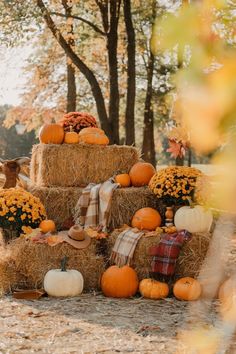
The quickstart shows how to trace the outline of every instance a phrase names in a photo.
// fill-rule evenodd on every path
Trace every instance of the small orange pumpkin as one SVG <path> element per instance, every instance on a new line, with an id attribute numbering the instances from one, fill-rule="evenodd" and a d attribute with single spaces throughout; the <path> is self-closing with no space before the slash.
<path id="1" fill-rule="evenodd" d="M 120 184 L 121 187 L 129 187 L 131 185 L 131 181 L 129 175 L 130 174 L 125 174 L 126 173 L 122 174 L 119 174 L 115 176 L 115 182 Z"/>
<path id="2" fill-rule="evenodd" d="M 107 145 L 109 144 L 109 140 L 105 133 L 102 129 L 96 128 L 83 128 L 79 133 L 79 141 L 85 143 L 90 144 Z"/>
<path id="3" fill-rule="evenodd" d="M 120 298 L 127 298 L 133 296 L 137 292 L 139 283 L 136 271 L 132 268 L 126 265 L 120 268 L 114 264 L 108 268 L 103 274 L 101 278 L 101 288 L 105 296 L 109 297 Z"/>
<path id="4" fill-rule="evenodd" d="M 62 143 L 64 139 L 64 131 L 61 125 L 54 123 L 50 123 L 52 124 L 45 124 L 40 128 L 39 135 L 39 139 L 41 143 L 48 144 L 62 144 Z"/>
<path id="5" fill-rule="evenodd" d="M 167 284 L 153 279 L 147 278 L 149 279 L 144 279 L 140 282 L 139 287 L 139 291 L 142 296 L 146 298 L 153 299 L 159 299 L 167 297 L 169 293 L 169 288 Z"/>
<path id="6" fill-rule="evenodd" d="M 131 223 L 132 227 L 137 228 L 141 230 L 148 230 L 152 231 L 154 230 L 161 225 L 161 217 L 158 211 L 154 209 L 149 207 L 145 207 L 140 209 L 136 211 L 132 219 Z"/>
<path id="7" fill-rule="evenodd" d="M 69 132 L 65 132 L 64 141 L 64 143 L 71 144 L 75 144 L 79 142 L 79 137 L 78 133 L 77 133 L 73 131 L 71 126 L 70 125 L 70 130 Z"/>
<path id="8" fill-rule="evenodd" d="M 184 277 L 176 281 L 173 288 L 173 292 L 176 298 L 180 300 L 190 301 L 197 300 L 200 296 L 202 291 L 201 284 L 196 279 L 189 277 Z"/>
<path id="9" fill-rule="evenodd" d="M 144 162 L 139 162 L 135 164 L 134 164 L 131 169 L 130 168 L 129 174 L 131 181 L 132 185 L 136 187 L 140 187 L 146 185 L 148 185 L 150 180 L 152 177 L 156 172 L 156 171 L 152 164 Z"/>
<path id="10" fill-rule="evenodd" d="M 54 232 L 56 230 L 56 226 L 53 220 L 48 219 L 41 221 L 40 225 L 39 226 L 39 227 L 43 233 L 52 232 Z"/>

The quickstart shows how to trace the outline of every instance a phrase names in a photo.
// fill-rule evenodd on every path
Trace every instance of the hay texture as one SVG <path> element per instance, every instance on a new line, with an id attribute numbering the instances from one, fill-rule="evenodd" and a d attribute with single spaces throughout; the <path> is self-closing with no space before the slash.
<path id="1" fill-rule="evenodd" d="M 128 172 L 133 165 L 139 161 L 139 152 L 135 147 L 114 145 L 106 146 L 83 144 L 64 144 L 60 145 L 48 144 L 40 144 L 33 147 L 32 152 L 30 175 L 32 182 L 38 186 L 50 187 L 51 186 L 64 187 L 85 186 L 89 183 L 100 183 L 105 181 L 114 175 L 117 171 Z"/>
<path id="2" fill-rule="evenodd" d="M 202 264 L 207 252 L 212 235 L 209 233 L 205 234 L 201 233 L 197 233 L 192 235 L 192 239 L 184 243 L 180 254 L 178 258 L 175 275 L 176 279 L 177 278 L 188 276 L 196 277 L 199 273 Z M 138 273 L 139 280 L 148 277 L 151 270 L 151 262 L 153 257 L 149 255 L 149 248 L 158 245 L 161 236 L 157 234 L 149 237 L 141 237 L 135 250 L 132 267 L 133 266 Z M 115 230 L 108 239 L 108 251 L 110 255 L 115 242 L 117 237 L 121 230 Z"/>
<path id="3" fill-rule="evenodd" d="M 109 229 L 112 230 L 119 227 L 124 224 L 130 224 L 132 217 L 136 210 L 147 206 L 152 207 L 156 207 L 157 200 L 152 193 L 147 187 L 130 187 L 128 188 L 118 188 L 113 193 L 108 224 Z M 49 188 L 45 187 L 38 187 L 32 184 L 28 189 L 32 194 L 40 198 L 41 201 L 45 206 L 48 218 L 53 219 L 59 229 L 63 226 L 67 220 L 72 219 L 75 211 L 75 207 L 82 192 L 82 188 L 69 187 L 65 188 L 61 187 L 56 188 L 54 187 Z"/>
<path id="4" fill-rule="evenodd" d="M 79 250 L 64 242 L 55 246 L 50 246 L 46 244 L 41 244 L 33 243 L 31 240 L 20 237 L 7 245 L 1 247 L 0 278 L 0 289 L 5 293 L 16 288 L 27 289 L 41 288 L 43 285 L 43 280 L 46 273 L 51 269 L 60 268 L 60 262 L 64 255 L 68 257 L 67 269 L 76 269 L 80 271 L 84 278 L 84 290 L 87 291 L 98 289 L 100 276 L 105 269 L 103 256 L 96 254 L 96 243 L 99 242 L 92 238 L 91 244 L 85 249 Z"/>

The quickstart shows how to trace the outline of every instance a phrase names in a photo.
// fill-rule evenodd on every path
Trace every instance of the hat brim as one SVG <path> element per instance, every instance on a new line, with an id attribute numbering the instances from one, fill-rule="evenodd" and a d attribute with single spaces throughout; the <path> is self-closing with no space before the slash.
<path id="1" fill-rule="evenodd" d="M 81 241 L 72 239 L 72 238 L 68 236 L 68 231 L 61 231 L 59 234 L 63 237 L 64 241 L 68 243 L 74 247 L 74 248 L 81 249 L 87 248 L 90 244 L 91 243 L 91 239 L 86 233 L 85 238 L 85 239 Z"/>

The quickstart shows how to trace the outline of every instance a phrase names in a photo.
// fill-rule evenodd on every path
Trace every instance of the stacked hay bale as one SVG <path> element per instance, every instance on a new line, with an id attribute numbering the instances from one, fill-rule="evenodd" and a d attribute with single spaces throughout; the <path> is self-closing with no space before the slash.
<path id="1" fill-rule="evenodd" d="M 54 220 L 59 228 L 67 220 L 72 217 L 76 205 L 84 187 L 90 183 L 101 183 L 107 180 L 119 171 L 126 174 L 134 164 L 139 161 L 140 157 L 138 150 L 135 147 L 111 145 L 107 146 L 76 144 L 66 144 L 58 145 L 40 144 L 33 147 L 32 156 L 30 177 L 32 182 L 28 189 L 31 193 L 40 198 L 46 209 L 48 217 Z M 143 187 L 137 188 L 132 187 L 128 188 L 120 188 L 114 191 L 108 225 L 111 230 L 125 224 L 129 224 L 135 211 L 142 207 L 148 206 L 155 207 L 156 201 L 151 192 L 147 187 Z"/>

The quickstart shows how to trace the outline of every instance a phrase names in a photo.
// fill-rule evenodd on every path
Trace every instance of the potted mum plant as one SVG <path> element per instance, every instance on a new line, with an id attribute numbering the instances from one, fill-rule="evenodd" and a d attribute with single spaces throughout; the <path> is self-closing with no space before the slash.
<path id="1" fill-rule="evenodd" d="M 17 188 L 12 188 L 8 189 L 4 189 L 0 190 L 0 225 L 4 240 L 7 242 L 11 239 L 18 237 L 22 231 L 22 227 L 29 226 L 33 228 L 37 228 L 42 220 L 46 218 L 46 212 L 44 207 L 39 198 L 36 197 L 31 194 L 23 189 Z"/>

